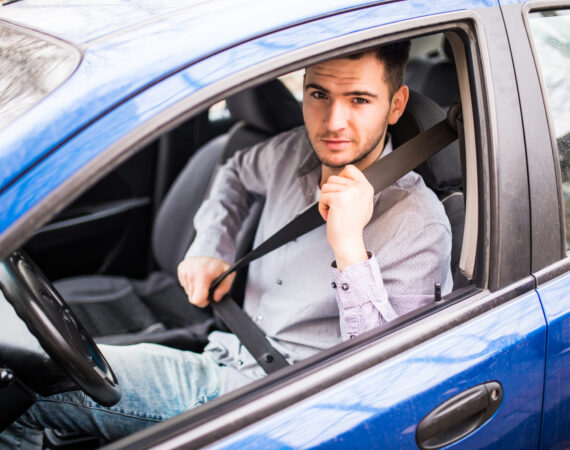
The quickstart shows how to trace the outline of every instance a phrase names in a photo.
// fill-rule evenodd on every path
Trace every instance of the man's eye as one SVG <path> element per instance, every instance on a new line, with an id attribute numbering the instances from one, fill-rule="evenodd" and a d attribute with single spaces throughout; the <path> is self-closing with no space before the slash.
<path id="1" fill-rule="evenodd" d="M 359 104 L 364 104 L 368 103 L 368 100 L 365 99 L 360 97 L 357 97 L 353 99 L 353 102 Z"/>
<path id="2" fill-rule="evenodd" d="M 315 91 L 311 94 L 314 98 L 319 99 L 327 99 L 326 94 L 320 91 Z"/>

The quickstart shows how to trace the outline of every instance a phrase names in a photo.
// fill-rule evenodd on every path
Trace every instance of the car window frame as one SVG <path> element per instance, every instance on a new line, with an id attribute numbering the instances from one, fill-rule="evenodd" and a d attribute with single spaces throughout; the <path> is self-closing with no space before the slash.
<path id="1" fill-rule="evenodd" d="M 567 240 L 564 212 L 564 203 L 562 191 L 562 180 L 560 159 L 554 123 L 549 102 L 548 94 L 534 39 L 530 22 L 530 15 L 534 12 L 559 9 L 567 9 L 570 13 L 570 4 L 558 1 L 541 1 L 535 0 L 525 3 L 522 7 L 522 15 L 537 74 L 544 104 L 546 118 L 549 130 L 552 155 L 554 163 L 555 180 L 558 194 L 559 215 L 560 229 L 560 259 L 564 259 L 569 257 L 566 244 Z"/>

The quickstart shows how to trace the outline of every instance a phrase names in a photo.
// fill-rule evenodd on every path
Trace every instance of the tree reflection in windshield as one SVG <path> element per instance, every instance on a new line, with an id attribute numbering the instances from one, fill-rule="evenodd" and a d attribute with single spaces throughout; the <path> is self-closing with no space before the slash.
<path id="1" fill-rule="evenodd" d="M 71 47 L 47 38 L 45 39 L 38 34 L 32 34 L 21 30 L 13 25 L 0 23 L 0 129 L 5 126 L 41 100 L 58 86 L 70 75 L 77 65 L 79 59 L 78 52 Z"/>

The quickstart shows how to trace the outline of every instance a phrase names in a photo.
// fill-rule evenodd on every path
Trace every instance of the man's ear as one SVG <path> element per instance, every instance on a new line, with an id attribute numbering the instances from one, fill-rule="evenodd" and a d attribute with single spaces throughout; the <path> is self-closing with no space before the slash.
<path id="1" fill-rule="evenodd" d="M 395 93 L 392 98 L 391 105 L 390 113 L 388 117 L 388 124 L 393 125 L 398 121 L 404 112 L 406 106 L 409 98 L 409 89 L 407 85 L 402 85 Z"/>

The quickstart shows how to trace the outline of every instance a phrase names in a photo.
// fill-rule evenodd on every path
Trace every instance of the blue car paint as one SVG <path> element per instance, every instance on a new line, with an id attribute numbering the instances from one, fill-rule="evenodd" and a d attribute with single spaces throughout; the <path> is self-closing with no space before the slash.
<path id="1" fill-rule="evenodd" d="M 179 12 L 174 19 L 159 20 L 143 28 L 128 29 L 122 33 L 97 41 L 86 47 L 80 67 L 67 82 L 30 111 L 1 132 L 0 161 L 0 192 L 8 188 L 19 176 L 87 125 L 122 102 L 126 98 L 145 88 L 175 70 L 237 43 L 297 21 L 308 20 L 321 15 L 333 6 L 315 6 L 309 11 L 307 5 L 297 8 L 290 4 L 279 6 L 281 2 L 271 8 L 263 6 L 264 13 L 254 18 L 242 8 L 221 15 L 216 10 L 203 12 L 201 8 L 209 8 L 201 4 L 185 12 Z M 428 2 L 395 2 L 346 13 L 285 30 L 268 36 L 267 40 L 254 42 L 270 42 L 269 47 L 258 46 L 255 53 L 249 53 L 250 65 L 278 55 L 281 50 L 298 48 L 345 34 L 404 19 L 468 8 L 487 7 L 493 5 L 488 1 L 474 1 L 463 3 L 449 0 L 435 4 Z M 223 73 L 216 74 L 216 80 L 232 73 L 234 68 L 230 66 L 222 68 Z M 227 17 L 238 23 L 247 21 L 247 27 L 236 29 L 229 24 Z M 238 57 L 246 57 L 249 46 L 240 46 L 245 52 Z M 1 220 L 0 231 L 6 228 L 6 220 Z M 197 78 L 202 87 L 209 81 Z M 291 9 L 304 12 L 292 14 Z M 18 217 L 11 217 L 8 222 L 13 222 Z M 363 2 L 353 2 L 354 7 Z M 343 2 L 346 8 L 352 4 Z M 229 59 L 233 53 L 230 48 Z"/>
<path id="2" fill-rule="evenodd" d="M 52 2 L 44 0 L 26 0 L 25 2 L 14 4 L 0 12 L 1 16 L 15 23 L 22 23 L 29 27 L 58 37 L 66 41 L 81 45 L 87 44 L 95 40 L 148 21 L 154 21 L 161 17 L 178 14 L 180 10 L 189 8 L 205 2 L 201 0 L 163 0 L 159 2 L 155 0 L 138 0 L 99 2 L 96 8 L 86 8 L 85 0 L 67 0 L 63 2 Z"/>
<path id="3" fill-rule="evenodd" d="M 452 445 L 461 448 L 537 448 L 539 442 L 546 335 L 545 318 L 536 293 L 532 292 L 389 360 L 292 406 L 243 430 L 213 446 L 217 449 L 236 449 L 269 446 L 273 448 L 416 448 L 415 433 L 417 424 L 432 408 L 468 388 L 488 381 L 501 380 L 504 395 L 502 404 L 492 419 L 474 433 Z"/>
<path id="4" fill-rule="evenodd" d="M 554 448 L 559 442 L 570 442 L 570 361 L 570 315 L 569 311 L 570 299 L 570 275 L 566 274 L 539 287 L 538 291 L 545 313 L 548 326 L 548 336 L 546 358 L 545 390 L 543 410 L 543 428 L 541 442 L 541 448 Z"/>
<path id="5" fill-rule="evenodd" d="M 414 447 L 414 424 L 436 405 L 466 388 L 491 379 L 504 379 L 505 400 L 514 394 L 516 387 L 524 387 L 514 405 L 499 410 L 496 414 L 502 420 L 493 421 L 457 445 L 462 447 L 477 448 L 509 442 L 514 446 L 537 446 L 541 407 L 546 333 L 543 316 L 536 296 L 528 295 L 391 360 L 379 367 L 365 372 L 255 425 L 220 443 L 220 449 L 271 443 L 287 449 L 290 434 L 307 428 L 307 420 L 317 416 L 316 425 L 310 427 L 311 436 L 302 436 L 290 445 L 339 445 L 347 447 L 394 446 L 394 441 L 382 442 L 382 436 L 391 436 L 394 429 L 401 430 L 398 447 Z M 0 232 L 4 231 L 73 174 L 119 138 L 143 125 L 148 119 L 202 88 L 249 66 L 295 49 L 360 29 L 409 18 L 416 5 L 409 3 L 380 6 L 333 17 L 257 39 L 202 61 L 130 99 L 90 126 L 30 170 L 0 196 Z M 96 115 L 119 102 L 122 94 L 146 85 L 168 72 L 169 63 L 178 63 L 178 59 L 167 57 L 140 75 L 125 65 L 115 74 L 106 74 L 100 67 L 107 60 L 115 60 L 132 51 L 137 54 L 135 69 L 144 68 L 139 44 L 151 45 L 151 58 L 159 58 L 157 46 L 152 45 L 152 36 L 134 36 L 127 39 L 110 40 L 86 52 L 82 65 L 69 82 L 3 133 L 13 140 L 12 146 L 0 146 L 1 180 L 5 181 L 29 168 L 31 164 Z M 544 419 L 541 446 L 548 447 L 570 437 L 562 435 L 570 416 L 570 389 L 567 382 L 569 343 L 567 310 L 570 276 L 566 276 L 538 289 L 549 324 L 546 368 L 546 395 L 544 399 Z M 416 388 L 420 396 L 410 397 L 396 388 L 402 376 L 412 381 L 405 390 Z M 365 386 L 380 386 L 376 392 L 360 392 Z M 24 155 L 18 159 L 15 141 Z M 365 401 L 353 401 L 357 392 Z M 90 90 L 81 91 L 88 79 Z M 430 5 L 430 13 L 435 13 L 436 6 Z M 76 98 L 86 100 L 75 105 Z M 487 336 L 485 342 L 476 336 Z M 100 77 L 95 84 L 92 77 Z"/>

